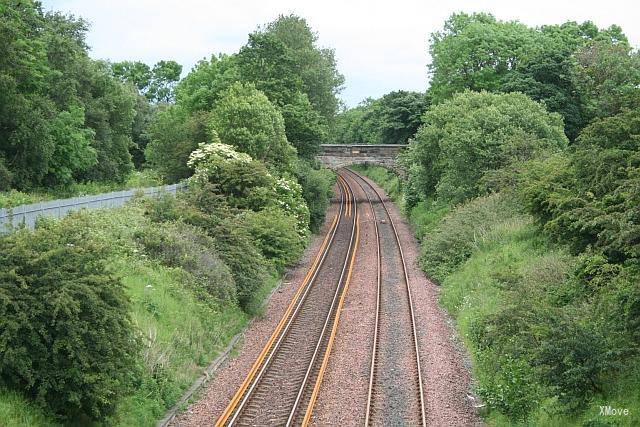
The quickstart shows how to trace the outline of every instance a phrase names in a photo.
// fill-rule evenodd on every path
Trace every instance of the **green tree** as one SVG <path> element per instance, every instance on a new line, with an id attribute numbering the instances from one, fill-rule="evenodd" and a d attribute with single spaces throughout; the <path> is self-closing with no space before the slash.
<path id="1" fill-rule="evenodd" d="M 47 77 L 51 74 L 46 55 L 46 42 L 42 36 L 42 29 L 45 25 L 42 11 L 39 5 L 33 2 L 9 1 L 3 3 L 0 13 L 0 153 L 5 158 L 5 168 L 13 186 L 24 188 L 39 184 L 49 167 L 49 163 L 55 144 L 49 132 L 49 121 L 56 113 L 54 104 L 46 97 Z"/>
<path id="2" fill-rule="evenodd" d="M 162 60 L 155 64 L 152 70 L 152 77 L 147 94 L 147 97 L 156 102 L 171 102 L 174 98 L 174 89 L 180 78 L 182 71 L 182 66 L 175 61 L 171 60 Z"/>
<path id="3" fill-rule="evenodd" d="M 318 36 L 311 29 L 305 19 L 292 14 L 287 16 L 281 15 L 275 20 L 267 25 L 264 29 L 265 33 L 272 34 L 286 46 L 293 61 L 294 69 L 302 81 L 302 92 L 306 94 L 315 110 L 319 112 L 327 121 L 332 121 L 337 112 L 339 101 L 337 97 L 341 90 L 345 79 L 337 69 L 337 64 L 335 58 L 335 53 L 333 49 L 321 48 L 317 45 Z"/>
<path id="4" fill-rule="evenodd" d="M 337 143 L 354 144 L 368 143 L 373 144 L 405 144 L 409 138 L 415 134 L 422 121 L 422 116 L 427 109 L 428 103 L 425 94 L 405 91 L 393 91 L 376 100 L 368 99 L 362 102 L 359 106 L 340 113 L 337 118 L 333 131 L 333 138 Z"/>
<path id="5" fill-rule="evenodd" d="M 285 124 L 287 138 L 296 149 L 299 155 L 304 158 L 310 160 L 319 152 L 321 144 L 327 140 L 328 136 L 328 127 L 323 117 L 314 109 L 305 94 L 298 93 L 291 103 L 282 107 L 281 110 Z"/>
<path id="6" fill-rule="evenodd" d="M 227 90 L 212 112 L 212 123 L 222 142 L 234 147 L 239 151 L 248 154 L 255 159 L 263 161 L 277 170 L 283 171 L 291 169 L 293 160 L 296 152 L 287 140 L 282 116 L 276 107 L 270 103 L 266 96 L 250 84 L 235 83 Z"/>
<path id="7" fill-rule="evenodd" d="M 131 136 L 132 125 L 135 115 L 136 95 L 133 90 L 123 85 L 111 75 L 110 65 L 103 62 L 90 62 L 85 69 L 86 77 L 85 85 L 81 88 L 81 96 L 85 107 L 86 125 L 96 133 L 93 145 L 97 153 L 97 163 L 87 171 L 79 176 L 83 179 L 99 181 L 123 181 L 133 169 L 132 157 L 129 150 L 133 144 Z"/>
<path id="8" fill-rule="evenodd" d="M 88 57 L 85 36 L 88 27 L 85 21 L 57 13 L 43 13 L 39 3 L 31 1 L 7 1 L 2 4 L 0 27 L 0 150 L 5 160 L 5 168 L 10 171 L 12 186 L 23 189 L 53 183 L 71 183 L 71 178 L 102 180 L 122 180 L 132 167 L 129 152 L 135 95 L 116 80 L 104 64 L 92 60 Z M 97 162 L 90 162 L 85 142 L 89 140 L 97 157 Z M 73 146 L 78 151 L 69 152 Z"/>
<path id="9" fill-rule="evenodd" d="M 434 103 L 438 103 L 465 89 L 493 91 L 497 91 L 501 88 L 502 80 L 509 72 L 516 69 L 524 58 L 539 45 L 540 36 L 536 31 L 518 22 L 502 22 L 495 19 L 492 15 L 484 13 L 475 13 L 470 15 L 465 13 L 458 13 L 452 15 L 445 23 L 443 31 L 433 33 L 431 37 L 430 53 L 433 60 L 429 66 L 432 77 L 429 93 Z"/>
<path id="10" fill-rule="evenodd" d="M 139 94 L 136 96 L 135 115 L 132 124 L 131 134 L 132 142 L 130 149 L 132 160 L 136 169 L 142 169 L 145 160 L 144 153 L 149 141 L 148 128 L 158 108 L 154 105 L 151 105 L 145 97 Z"/>
<path id="11" fill-rule="evenodd" d="M 11 184 L 13 180 L 12 174 L 7 167 L 5 159 L 0 154 L 0 191 L 7 191 L 11 188 Z"/>
<path id="12" fill-rule="evenodd" d="M 152 103 L 173 101 L 174 97 L 174 88 L 179 80 L 182 70 L 182 66 L 174 61 L 162 60 L 155 64 L 153 68 L 139 61 L 124 61 L 115 63 L 111 65 L 112 70 L 114 75 L 122 81 L 131 84 Z"/>
<path id="13" fill-rule="evenodd" d="M 539 30 L 542 36 L 536 50 L 527 55 L 515 70 L 506 77 L 502 88 L 503 92 L 516 91 L 523 92 L 535 100 L 544 102 L 549 110 L 561 114 L 565 122 L 565 132 L 571 141 L 575 140 L 579 132 L 594 116 L 588 105 L 589 92 L 593 90 L 584 78 L 575 76 L 586 70 L 578 65 L 587 58 L 582 58 L 584 50 L 593 44 L 612 47 L 627 45 L 626 38 L 619 27 L 614 26 L 600 30 L 591 21 L 580 24 L 568 22 L 561 25 L 543 26 Z"/>
<path id="14" fill-rule="evenodd" d="M 598 29 L 590 21 L 580 25 L 570 22 L 560 25 L 542 27 L 538 46 L 521 61 L 517 69 L 505 76 L 501 92 L 522 92 L 537 101 L 543 101 L 550 111 L 557 112 L 563 116 L 565 124 L 565 131 L 570 140 L 574 140 L 585 121 L 581 101 L 572 74 L 575 61 L 572 55 L 585 39 L 598 33 Z"/>
<path id="15" fill-rule="evenodd" d="M 383 96 L 377 103 L 377 122 L 375 126 L 378 130 L 380 143 L 389 144 L 403 144 L 407 143 L 408 139 L 414 136 L 422 121 L 422 116 L 428 107 L 428 103 L 424 94 L 416 92 L 400 91 L 394 91 Z"/>
<path id="16" fill-rule="evenodd" d="M 81 107 L 73 107 L 68 111 L 61 112 L 52 123 L 51 134 L 56 143 L 51 160 L 51 166 L 48 172 L 48 179 L 52 185 L 67 185 L 73 182 L 73 176 L 85 171 L 96 163 L 96 150 L 90 145 L 94 134 L 92 130 L 84 127 L 85 116 L 84 111 Z"/>
<path id="17" fill-rule="evenodd" d="M 333 130 L 333 138 L 336 143 L 353 144 L 376 144 L 383 143 L 381 131 L 381 124 L 382 120 L 380 100 L 376 100 L 372 98 L 367 98 L 356 107 L 345 111 L 341 113 L 337 116 Z"/>
<path id="18" fill-rule="evenodd" d="M 160 61 L 152 69 L 146 64 L 139 61 L 124 61 L 111 64 L 113 74 L 123 82 L 134 86 L 138 93 L 136 97 L 135 112 L 131 130 L 132 144 L 130 150 L 135 168 L 141 168 L 144 162 L 144 152 L 149 141 L 147 129 L 155 112 L 158 103 L 168 103 L 174 100 L 176 86 L 182 70 L 181 66 L 174 61 Z"/>
<path id="19" fill-rule="evenodd" d="M 210 113 L 200 112 L 189 115 L 180 105 L 163 107 L 155 114 L 149 125 L 148 132 L 149 142 L 145 150 L 145 157 L 148 163 L 152 168 L 156 169 L 167 183 L 173 183 L 190 176 L 192 172 L 187 163 L 190 154 L 197 148 L 199 143 L 205 143 L 214 141 L 214 133 L 211 123 Z"/>
<path id="20" fill-rule="evenodd" d="M 50 133 L 50 124 L 49 119 L 56 114 L 55 108 L 51 102 L 44 97 L 36 94 L 24 94 L 19 91 L 17 82 L 13 77 L 6 75 L 0 75 L 0 152 L 5 159 L 6 167 L 10 173 L 12 187 L 23 189 L 39 185 L 49 168 L 51 157 L 55 149 L 55 142 Z"/>
<path id="21" fill-rule="evenodd" d="M 566 134 L 573 141 L 579 132 L 594 115 L 588 111 L 588 94 L 593 88 L 588 78 L 576 78 L 577 62 L 589 62 L 583 52 L 590 45 L 628 47 L 628 43 L 621 29 L 615 25 L 602 30 L 589 21 L 580 24 L 573 22 L 536 28 L 529 28 L 518 22 L 505 22 L 496 20 L 491 14 L 453 14 L 445 24 L 444 31 L 433 33 L 431 49 L 433 61 L 430 67 L 432 78 L 429 94 L 434 102 L 440 102 L 465 89 L 499 92 L 523 92 L 536 101 L 543 101 L 549 110 L 560 113 L 564 117 Z M 630 69 L 622 57 L 620 63 L 611 68 Z M 609 87 L 618 87 L 622 82 Z"/>
<path id="22" fill-rule="evenodd" d="M 188 111 L 213 111 L 226 91 L 236 81 L 254 85 L 280 110 L 285 122 L 286 134 L 293 146 L 299 149 L 299 154 L 310 159 L 317 151 L 320 143 L 326 140 L 328 131 L 328 117 L 333 118 L 338 101 L 336 97 L 343 78 L 337 72 L 332 51 L 318 48 L 316 44 L 317 37 L 303 19 L 294 16 L 282 17 L 250 35 L 247 43 L 238 54 L 214 56 L 208 61 L 200 61 L 192 71 L 176 88 L 176 98 L 178 103 L 185 106 Z"/>
<path id="23" fill-rule="evenodd" d="M 296 69 L 296 65 L 292 54 L 282 42 L 272 34 L 256 32 L 249 35 L 249 42 L 243 46 L 237 56 L 237 61 L 242 81 L 252 84 L 259 90 L 264 93 L 273 104 L 279 107 L 291 103 L 297 93 L 302 91 L 302 80 Z"/>
<path id="24" fill-rule="evenodd" d="M 130 154 L 132 123 L 135 115 L 136 93 L 113 77 L 110 65 L 104 62 L 91 60 L 88 56 L 85 35 L 88 27 L 85 21 L 57 13 L 46 14 L 44 38 L 47 42 L 47 54 L 52 73 L 51 77 L 53 82 L 49 90 L 49 96 L 59 109 L 68 109 L 77 104 L 85 109 L 85 126 L 93 130 L 95 135 L 92 145 L 96 151 L 98 162 L 85 172 L 77 175 L 78 178 L 102 181 L 108 180 L 123 181 L 133 166 Z"/>
<path id="25" fill-rule="evenodd" d="M 608 41 L 600 41 L 596 40 L 587 44 L 575 54 L 577 62 L 573 75 L 582 98 L 588 118 L 612 116 L 618 113 L 624 108 L 636 108 L 640 106 L 638 93 L 640 85 L 640 55 L 632 50 L 626 42 L 612 43 Z"/>
<path id="26" fill-rule="evenodd" d="M 138 61 L 123 61 L 121 62 L 113 63 L 111 66 L 115 76 L 124 82 L 132 84 L 140 93 L 144 93 L 150 86 L 152 78 L 151 68 L 145 63 Z"/>
<path id="27" fill-rule="evenodd" d="M 528 160 L 546 151 L 559 150 L 567 145 L 567 139 L 564 134 L 561 117 L 555 113 L 548 113 L 542 105 L 519 93 L 503 94 L 479 93 L 467 91 L 429 109 L 424 116 L 424 123 L 418 131 L 404 160 L 409 173 L 409 187 L 418 189 L 423 197 L 437 197 L 445 201 L 460 202 L 481 192 L 481 180 L 486 174 L 516 162 Z"/>
<path id="28" fill-rule="evenodd" d="M 364 116 L 367 110 L 367 106 L 362 104 L 358 106 L 344 111 L 337 115 L 336 119 L 331 131 L 331 138 L 333 143 L 342 144 L 360 144 L 365 143 L 362 124 Z"/>
<path id="29" fill-rule="evenodd" d="M 234 82 L 239 80 L 239 72 L 236 62 L 236 55 L 226 55 L 222 54 L 218 56 L 213 55 L 209 61 L 205 60 L 199 61 L 193 69 L 176 87 L 176 103 L 186 108 L 188 112 L 202 111 L 211 111 L 220 98 L 222 93 Z"/>

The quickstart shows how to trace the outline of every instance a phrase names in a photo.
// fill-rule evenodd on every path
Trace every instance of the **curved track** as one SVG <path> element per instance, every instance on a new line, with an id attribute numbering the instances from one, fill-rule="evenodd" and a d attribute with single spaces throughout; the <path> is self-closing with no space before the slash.
<path id="1" fill-rule="evenodd" d="M 309 421 L 327 363 L 339 320 L 341 306 L 348 287 L 356 251 L 359 231 L 357 204 L 349 182 L 339 175 L 338 182 L 341 191 L 340 209 L 310 269 L 276 328 L 253 365 L 246 378 L 218 420 L 215 426 L 250 425 L 284 425 L 305 424 Z"/>
<path id="2" fill-rule="evenodd" d="M 377 296 L 375 326 L 370 369 L 365 425 L 426 425 L 423 384 L 413 304 L 404 255 L 397 230 L 382 195 L 378 191 L 368 180 L 355 172 L 347 169 L 349 175 L 365 193 L 374 216 L 377 245 Z"/>

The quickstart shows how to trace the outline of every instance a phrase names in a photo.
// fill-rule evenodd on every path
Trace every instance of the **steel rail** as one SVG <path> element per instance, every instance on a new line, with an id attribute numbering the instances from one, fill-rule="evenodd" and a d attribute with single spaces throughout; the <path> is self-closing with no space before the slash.
<path id="1" fill-rule="evenodd" d="M 347 275 L 343 285 L 338 304 L 335 310 L 335 317 L 329 338 L 314 386 L 301 425 L 307 427 L 310 421 L 328 363 L 331 352 L 336 335 L 341 313 L 349 286 L 351 280 L 355 258 L 359 241 L 359 215 L 356 198 L 352 188 L 346 179 L 340 175 L 348 189 L 352 195 L 354 216 L 355 232 L 355 242 L 353 233 L 352 233 L 350 245 L 350 257 L 349 252 L 344 264 L 339 283 L 342 283 L 347 266 L 347 260 L 349 265 Z M 292 414 L 296 411 L 294 407 Z"/>
<path id="2" fill-rule="evenodd" d="M 243 409 L 250 400 L 254 391 L 270 365 L 274 357 L 278 353 L 280 346 L 287 335 L 293 322 L 299 313 L 333 243 L 337 231 L 343 218 L 351 216 L 351 211 L 353 194 L 340 176 L 338 183 L 341 190 L 341 203 L 339 213 L 334 220 L 332 227 L 326 237 L 313 265 L 310 269 L 280 322 L 239 389 L 217 422 L 216 426 L 233 425 L 238 421 Z M 327 327 L 334 313 L 334 305 L 342 287 L 344 272 L 340 277 L 334 298 L 322 331 L 317 344 L 295 404 L 290 414 L 287 426 L 293 420 L 302 394 L 304 390 L 324 338 Z M 353 237 L 356 227 L 356 221 L 354 220 L 351 233 L 351 237 L 345 260 L 345 267 L 353 248 Z"/>
<path id="3" fill-rule="evenodd" d="M 291 301 L 287 309 L 244 380 L 221 415 L 216 422 L 215 426 L 220 427 L 233 424 L 271 361 L 299 310 L 319 271 L 334 240 L 338 228 L 344 216 L 343 211 L 345 207 L 345 193 L 340 184 L 340 208 L 319 250 L 313 263 Z"/>
<path id="4" fill-rule="evenodd" d="M 405 282 L 412 327 L 412 333 L 418 378 L 421 422 L 422 426 L 426 426 L 426 414 L 424 402 L 424 394 L 420 358 L 419 347 L 417 338 L 415 318 L 413 303 L 404 254 L 398 233 L 392 217 L 381 195 L 375 187 L 366 179 L 356 172 L 350 169 L 345 169 L 359 179 L 358 184 L 363 188 L 359 181 L 363 182 L 374 191 L 386 213 L 394 233 L 396 243 L 399 250 Z M 375 358 L 377 354 L 377 342 L 380 298 L 380 282 L 378 282 L 378 291 L 376 313 L 376 323 L 374 335 L 374 347 L 372 353 L 372 359 L 368 394 L 367 401 L 367 412 L 365 420 L 365 426 L 369 426 L 371 420 L 370 416 L 372 408 L 372 400 L 375 366 Z M 380 251 L 380 245 L 377 220 L 376 223 L 376 234 L 378 241 L 378 274 L 380 275 L 381 258 Z M 372 202 L 367 193 L 367 197 L 370 203 Z M 371 204 L 372 210 L 374 206 Z"/>
<path id="5" fill-rule="evenodd" d="M 372 354 L 370 368 L 365 419 L 365 426 L 370 426 L 371 407 L 372 401 L 378 349 L 378 344 L 381 292 L 382 270 L 382 263 L 380 239 L 377 216 L 371 199 L 368 193 L 357 178 L 355 181 L 365 194 L 372 213 L 373 219 L 375 226 L 377 271 L 376 298 L 376 304 L 374 325 L 374 334 L 371 353 Z"/>

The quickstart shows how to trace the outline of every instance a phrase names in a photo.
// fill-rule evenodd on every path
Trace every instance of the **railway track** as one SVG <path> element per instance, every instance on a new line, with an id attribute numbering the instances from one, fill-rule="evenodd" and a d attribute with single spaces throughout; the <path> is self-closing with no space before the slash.
<path id="1" fill-rule="evenodd" d="M 374 217 L 377 249 L 377 292 L 374 336 L 372 348 L 365 425 L 426 425 L 423 384 L 412 297 L 404 255 L 396 227 L 383 198 L 376 188 L 365 178 L 353 171 L 347 169 L 347 173 L 366 195 Z"/>
<path id="2" fill-rule="evenodd" d="M 340 208 L 311 267 L 277 326 L 243 382 L 218 420 L 215 426 L 276 425 L 306 425 L 310 419 L 337 329 L 341 309 L 351 276 L 359 235 L 359 216 L 354 193 L 350 183 L 339 174 L 338 181 L 340 192 Z"/>
<path id="3" fill-rule="evenodd" d="M 279 323 L 241 385 L 218 420 L 216 426 L 289 425 L 307 425 L 310 421 L 337 330 L 342 306 L 349 286 L 359 239 L 359 221 L 358 204 L 353 190 L 356 186 L 360 188 L 372 210 L 375 226 L 377 262 L 376 305 L 375 324 L 370 366 L 365 425 L 426 425 L 423 386 L 412 298 L 403 251 L 395 225 L 382 196 L 368 180 L 353 171 L 346 169 L 338 174 L 338 186 L 340 190 L 340 207 L 314 261 Z"/>

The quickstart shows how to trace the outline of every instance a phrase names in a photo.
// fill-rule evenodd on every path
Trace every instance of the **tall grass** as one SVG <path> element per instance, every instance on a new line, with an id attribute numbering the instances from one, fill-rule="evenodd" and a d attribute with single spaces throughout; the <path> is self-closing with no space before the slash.
<path id="1" fill-rule="evenodd" d="M 185 390 L 202 374 L 204 369 L 225 346 L 231 337 L 240 331 L 247 321 L 247 317 L 236 305 L 222 304 L 218 305 L 197 300 L 186 285 L 190 279 L 186 272 L 178 268 L 169 268 L 150 261 L 122 257 L 114 260 L 113 270 L 121 275 L 133 304 L 133 319 L 144 340 L 143 361 L 145 372 L 144 379 L 136 389 L 135 394 L 123 401 L 112 423 L 119 425 L 153 425 L 157 419 L 161 418 L 168 407 L 173 406 Z"/>
<path id="2" fill-rule="evenodd" d="M 0 426 L 5 427 L 30 427 L 34 426 L 47 427 L 60 426 L 52 418 L 41 409 L 15 391 L 0 388 Z"/>

